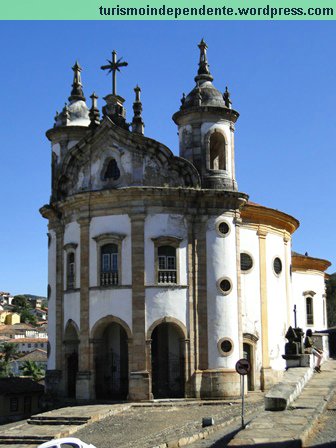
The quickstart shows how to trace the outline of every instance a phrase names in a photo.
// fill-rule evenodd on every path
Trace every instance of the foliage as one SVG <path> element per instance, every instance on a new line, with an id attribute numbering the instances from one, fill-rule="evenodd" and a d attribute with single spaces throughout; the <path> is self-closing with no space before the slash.
<path id="1" fill-rule="evenodd" d="M 328 327 L 331 327 L 336 326 L 336 273 L 332 274 L 331 274 L 327 282 L 327 307 L 328 323 Z"/>
<path id="2" fill-rule="evenodd" d="M 32 313 L 28 310 L 30 309 L 24 309 L 20 311 L 21 322 L 24 323 L 30 323 L 28 324 L 36 325 L 37 321 L 37 319 L 35 315 L 31 314 Z"/>
<path id="3" fill-rule="evenodd" d="M 22 372 L 23 376 L 28 376 L 33 378 L 33 380 L 37 381 L 45 377 L 45 372 L 43 368 L 39 366 L 36 362 L 27 360 L 23 364 L 20 368 Z"/>
<path id="4" fill-rule="evenodd" d="M 19 310 L 32 308 L 27 298 L 23 295 L 17 295 L 13 297 L 12 304 L 15 305 L 15 309 Z"/>
<path id="5" fill-rule="evenodd" d="M 8 362 L 3 359 L 1 359 L 0 362 L 0 378 L 3 378 L 11 376 L 12 374 L 10 367 L 9 362 Z"/>
<path id="6" fill-rule="evenodd" d="M 22 323 L 28 323 L 34 325 L 36 325 L 37 321 L 36 316 L 35 316 L 29 311 L 33 309 L 32 308 L 31 304 L 27 296 L 23 295 L 18 295 L 13 298 L 12 304 L 14 305 L 14 311 L 20 314 L 20 319 Z"/>
<path id="7" fill-rule="evenodd" d="M 2 353 L 2 357 L 5 362 L 7 363 L 11 360 L 17 357 L 18 353 L 17 348 L 15 344 L 11 343 L 4 342 L 1 346 L 0 349 Z"/>

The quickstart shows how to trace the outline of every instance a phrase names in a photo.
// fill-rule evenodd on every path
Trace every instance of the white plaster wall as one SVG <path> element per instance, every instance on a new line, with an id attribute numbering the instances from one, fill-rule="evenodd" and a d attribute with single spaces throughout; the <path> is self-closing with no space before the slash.
<path id="1" fill-rule="evenodd" d="M 239 358 L 238 325 L 237 281 L 236 260 L 236 238 L 235 227 L 232 216 L 224 214 L 216 218 L 209 218 L 206 235 L 207 255 L 207 292 L 208 314 L 208 340 L 209 368 L 234 368 L 236 362 Z M 226 357 L 221 356 L 218 350 L 217 343 L 222 337 L 229 337 L 233 342 L 234 348 L 232 354 Z M 227 295 L 222 295 L 217 288 L 217 281 L 223 277 L 228 277 L 232 284 L 232 291 Z M 225 237 L 219 236 L 215 228 L 216 222 L 224 220 L 230 225 L 230 233 Z"/>
<path id="2" fill-rule="evenodd" d="M 64 245 L 71 243 L 77 244 L 77 247 L 75 251 L 75 266 L 76 270 L 75 275 L 75 288 L 80 288 L 80 226 L 77 221 L 69 223 L 65 226 L 64 233 Z M 64 275 L 64 289 L 66 289 L 67 265 L 67 252 L 63 250 Z"/>
<path id="3" fill-rule="evenodd" d="M 276 370 L 282 370 L 285 366 L 285 362 L 282 357 L 284 353 L 284 349 L 286 341 L 285 336 L 287 329 L 287 305 L 286 288 L 285 255 L 286 251 L 283 236 L 278 234 L 268 233 L 266 239 L 266 279 L 267 289 L 268 311 L 268 324 L 269 346 L 270 366 Z M 279 257 L 282 263 L 282 272 L 277 276 L 273 269 L 273 262 L 275 257 Z"/>
<path id="4" fill-rule="evenodd" d="M 227 159 L 226 160 L 227 165 L 226 170 L 232 178 L 232 165 L 231 148 L 231 144 L 232 144 L 231 140 L 230 121 L 221 121 L 219 122 L 206 122 L 202 124 L 201 129 L 202 140 L 202 144 L 205 145 L 205 138 L 209 131 L 213 131 L 215 129 L 220 129 L 225 136 L 226 142 Z"/>
<path id="5" fill-rule="evenodd" d="M 324 274 L 322 272 L 306 270 L 308 271 L 294 271 L 292 275 L 293 301 L 297 308 L 297 325 L 305 331 L 310 328 L 314 331 L 318 331 L 327 328 L 327 317 L 325 314 L 325 322 L 323 322 L 323 312 L 325 288 Z M 314 325 L 307 325 L 306 314 L 306 297 L 303 293 L 311 290 L 317 294 L 311 296 L 313 299 Z"/>
<path id="6" fill-rule="evenodd" d="M 64 328 L 65 330 L 68 320 L 70 319 L 74 321 L 80 330 L 80 293 L 79 291 L 77 292 L 65 292 L 64 295 L 64 300 L 63 305 L 64 315 L 63 313 L 64 319 Z"/>
<path id="7" fill-rule="evenodd" d="M 50 285 L 51 291 L 50 296 L 48 302 L 48 337 L 50 345 L 50 351 L 48 359 L 48 369 L 51 370 L 56 368 L 55 350 L 56 338 L 56 305 L 55 301 L 56 297 L 56 233 L 52 230 L 49 231 L 50 239 L 50 244 L 48 250 L 48 284 Z"/>
<path id="8" fill-rule="evenodd" d="M 121 285 L 131 285 L 132 281 L 131 237 L 131 223 L 128 215 L 108 215 L 110 216 L 96 217 L 91 220 L 90 227 L 90 286 L 98 286 L 97 269 L 99 260 L 97 260 L 97 246 L 96 242 L 93 238 L 101 234 L 108 233 L 114 233 L 126 235 L 126 236 L 122 241 L 122 250 Z"/>
<path id="9" fill-rule="evenodd" d="M 188 329 L 188 309 L 187 305 L 188 299 L 188 288 L 175 288 L 171 287 L 167 288 L 159 287 L 157 288 L 146 288 L 146 329 L 148 329 L 155 321 L 164 317 L 172 317 L 181 321 Z"/>
<path id="10" fill-rule="evenodd" d="M 241 225 L 240 234 L 240 253 L 244 252 L 250 255 L 253 261 L 253 266 L 251 270 L 245 272 L 241 270 L 241 284 L 242 306 L 242 319 L 243 333 L 249 333 L 255 335 L 258 339 L 255 352 L 255 367 L 256 371 L 259 371 L 262 365 L 261 318 L 260 284 L 260 271 L 259 248 L 259 239 L 256 230 L 245 228 Z"/>
<path id="11" fill-rule="evenodd" d="M 89 318 L 90 331 L 97 321 L 106 316 L 111 315 L 117 317 L 126 322 L 130 329 L 132 330 L 132 290 L 127 288 L 108 288 L 110 289 L 92 290 L 90 291 Z"/>
<path id="12" fill-rule="evenodd" d="M 156 284 L 155 259 L 155 252 L 153 238 L 165 236 L 172 236 L 182 238 L 178 251 L 179 261 L 178 259 L 180 285 L 187 285 L 187 223 L 183 215 L 163 214 L 148 214 L 145 220 L 145 285 L 152 285 Z"/>

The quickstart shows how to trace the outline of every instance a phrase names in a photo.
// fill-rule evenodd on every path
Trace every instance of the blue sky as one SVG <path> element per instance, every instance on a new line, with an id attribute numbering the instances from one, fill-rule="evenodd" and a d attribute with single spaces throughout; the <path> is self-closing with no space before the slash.
<path id="1" fill-rule="evenodd" d="M 0 273 L 0 289 L 14 294 L 27 293 L 46 295 L 47 277 L 47 222 L 39 214 L 38 209 L 50 199 L 50 146 L 44 132 L 53 126 L 54 111 L 61 110 L 70 93 L 72 80 L 72 66 L 77 58 L 83 68 L 82 79 L 87 100 L 94 90 L 99 96 L 99 107 L 103 105 L 102 97 L 111 91 L 111 80 L 100 69 L 114 48 L 129 64 L 118 77 L 118 93 L 126 98 L 127 120 L 132 120 L 133 89 L 137 82 L 141 86 L 146 135 L 164 143 L 178 154 L 177 129 L 170 116 L 179 108 L 181 95 L 193 89 L 198 60 L 198 43 L 203 36 L 208 45 L 208 56 L 215 87 L 222 91 L 229 85 L 234 108 L 241 114 L 236 127 L 236 171 L 239 190 L 248 193 L 252 201 L 287 212 L 300 220 L 301 225 L 293 239 L 293 250 L 329 260 L 335 264 L 328 272 L 336 272 L 336 125 L 336 22 L 199 22 L 111 22 L 1 22 L 0 33 L 2 47 L 0 77 L 1 95 L 0 121 L 1 125 L 0 164 L 1 168 Z"/>

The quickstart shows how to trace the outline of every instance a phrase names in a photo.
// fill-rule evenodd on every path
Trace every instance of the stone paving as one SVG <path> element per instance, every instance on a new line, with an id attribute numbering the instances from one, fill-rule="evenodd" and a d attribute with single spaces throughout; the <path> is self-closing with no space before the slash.
<path id="1" fill-rule="evenodd" d="M 274 446 L 289 447 L 313 446 L 314 439 L 308 437 L 329 401 L 331 409 L 336 409 L 336 396 L 331 400 L 336 389 L 336 361 L 331 360 L 324 364 L 321 374 L 314 374 L 299 397 L 285 411 L 279 412 L 265 411 L 263 393 L 249 393 L 246 402 L 246 421 L 251 420 L 246 429 L 240 430 L 241 407 L 240 400 L 207 401 L 177 400 L 138 404 L 134 403 L 93 405 L 68 407 L 44 413 L 44 418 L 85 417 L 91 421 L 83 426 L 71 425 L 30 425 L 24 421 L 0 427 L 0 437 L 13 435 L 55 438 L 71 434 L 97 446 L 97 448 L 172 448 L 189 444 L 193 448 L 210 448 L 230 446 L 251 447 L 270 447 Z M 29 444 L 1 444 L 14 448 L 36 448 L 38 442 Z M 203 417 L 213 417 L 216 425 L 208 428 L 202 428 Z M 329 424 L 334 420 L 323 420 L 324 416 L 317 425 L 317 429 Z M 336 446 L 335 442 L 328 446 Z"/>

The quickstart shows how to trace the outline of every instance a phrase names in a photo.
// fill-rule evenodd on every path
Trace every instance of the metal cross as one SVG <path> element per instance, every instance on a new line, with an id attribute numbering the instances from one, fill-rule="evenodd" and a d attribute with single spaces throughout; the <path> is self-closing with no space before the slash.
<path id="1" fill-rule="evenodd" d="M 109 64 L 101 67 L 102 70 L 109 70 L 108 74 L 112 72 L 113 72 L 112 83 L 112 91 L 113 95 L 116 95 L 116 73 L 117 71 L 121 72 L 119 68 L 124 66 L 128 66 L 128 62 L 121 62 L 122 58 L 121 58 L 117 60 L 117 54 L 115 50 L 113 50 L 112 55 L 112 61 L 108 60 Z"/>

